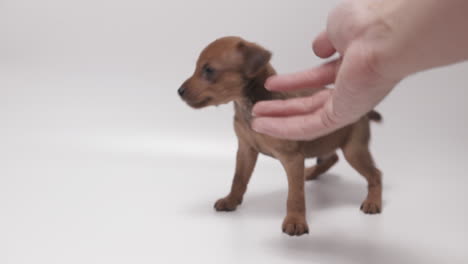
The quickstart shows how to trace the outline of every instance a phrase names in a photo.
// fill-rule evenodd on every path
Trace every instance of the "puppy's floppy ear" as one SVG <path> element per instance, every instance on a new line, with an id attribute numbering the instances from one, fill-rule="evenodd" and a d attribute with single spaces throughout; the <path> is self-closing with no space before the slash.
<path id="1" fill-rule="evenodd" d="M 269 62 L 272 55 L 271 53 L 257 44 L 242 41 L 238 43 L 237 48 L 240 51 L 244 58 L 244 63 L 243 68 L 245 73 L 247 77 L 251 78 L 256 76 Z"/>

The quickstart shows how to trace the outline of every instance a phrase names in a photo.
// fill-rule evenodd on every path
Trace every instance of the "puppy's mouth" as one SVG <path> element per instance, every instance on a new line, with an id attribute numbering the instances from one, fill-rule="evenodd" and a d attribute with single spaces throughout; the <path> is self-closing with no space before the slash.
<path id="1" fill-rule="evenodd" d="M 197 102 L 187 102 L 190 106 L 197 109 L 200 108 L 207 106 L 210 102 L 211 100 L 212 102 L 212 97 L 207 97 Z"/>

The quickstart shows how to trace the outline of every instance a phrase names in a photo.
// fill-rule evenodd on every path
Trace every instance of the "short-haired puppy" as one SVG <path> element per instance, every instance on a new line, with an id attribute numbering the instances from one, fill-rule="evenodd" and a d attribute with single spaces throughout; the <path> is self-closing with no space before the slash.
<path id="1" fill-rule="evenodd" d="M 252 116 L 251 112 L 254 104 L 259 101 L 284 99 L 307 95 L 303 92 L 270 92 L 263 87 L 267 78 L 276 73 L 270 64 L 271 53 L 257 44 L 246 41 L 238 37 L 225 37 L 216 40 L 207 46 L 201 53 L 197 62 L 194 74 L 178 88 L 178 93 L 187 104 L 194 108 L 200 108 L 233 102 L 235 111 L 234 120 L 234 127 L 238 140 L 237 162 L 230 193 L 225 197 L 218 200 L 214 206 L 217 211 L 232 211 L 241 204 L 250 178 L 255 166 L 259 152 L 279 160 L 286 171 L 288 182 L 287 213 L 282 225 L 282 231 L 290 235 L 301 235 L 309 232 L 305 213 L 304 180 L 313 180 L 326 171 L 338 161 L 338 157 L 335 151 L 340 148 L 349 164 L 368 181 L 368 193 L 360 208 L 364 213 L 373 214 L 380 213 L 382 206 L 382 197 L 381 172 L 375 166 L 368 147 L 370 136 L 370 120 L 380 121 L 381 116 L 374 110 L 354 123 L 322 137 L 308 141 L 295 141 L 276 138 L 255 132 L 251 127 Z M 317 158 L 317 165 L 305 169 L 305 158 Z"/>

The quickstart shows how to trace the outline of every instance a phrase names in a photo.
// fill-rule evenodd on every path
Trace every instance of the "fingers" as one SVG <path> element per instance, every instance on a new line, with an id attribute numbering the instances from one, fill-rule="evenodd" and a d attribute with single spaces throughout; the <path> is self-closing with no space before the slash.
<path id="1" fill-rule="evenodd" d="M 313 112 L 322 107 L 331 94 L 331 90 L 326 89 L 317 93 L 312 96 L 306 97 L 296 98 L 285 100 L 262 101 L 254 105 L 252 112 L 255 116 L 259 117 L 264 116 L 273 117 L 277 117 L 297 115 L 301 115 Z"/>
<path id="2" fill-rule="evenodd" d="M 327 96 L 325 96 L 325 103 L 320 100 L 307 102 L 303 100 L 299 101 L 303 104 L 311 104 L 306 106 L 302 105 L 295 106 L 289 105 L 289 102 L 283 101 L 279 106 L 265 105 L 259 104 L 255 110 L 259 113 L 269 115 L 259 115 L 252 121 L 252 126 L 255 131 L 275 137 L 293 140 L 311 140 L 329 133 L 346 125 L 355 122 L 372 109 L 391 91 L 398 81 L 383 79 L 369 68 L 364 49 L 350 49 L 347 54 L 346 58 L 340 68 L 339 76 L 336 81 L 336 88 Z M 287 116 L 287 111 L 295 113 Z M 315 100 L 313 96 L 307 100 Z M 280 112 L 284 109 L 284 113 Z M 309 110 L 308 114 L 305 110 Z"/>
<path id="3" fill-rule="evenodd" d="M 283 75 L 279 75 L 270 77 L 265 84 L 266 88 L 273 91 L 283 91 L 321 87 L 333 83 L 336 76 L 337 60 L 327 63 L 315 68 L 301 72 Z M 327 58 L 333 55 L 336 51 L 329 39 L 325 31 L 317 36 L 313 43 L 313 49 L 316 55 L 322 58 Z"/>
<path id="4" fill-rule="evenodd" d="M 330 126 L 324 118 L 324 111 L 323 108 L 313 113 L 306 115 L 301 115 L 286 117 L 258 117 L 253 120 L 252 124 L 252 128 L 259 133 L 266 134 L 274 137 L 292 140 L 310 140 L 328 133 L 334 129 L 334 127 Z"/>
<path id="5" fill-rule="evenodd" d="M 268 90 L 275 91 L 288 91 L 309 88 L 318 88 L 333 83 L 335 80 L 336 75 L 336 71 L 338 64 L 338 60 L 335 60 L 312 69 L 301 72 L 283 75 L 276 75 L 271 77 L 266 80 L 265 86 Z"/>
<path id="6" fill-rule="evenodd" d="M 333 45 L 329 39 L 326 31 L 324 31 L 318 35 L 314 41 L 312 46 L 313 48 L 314 53 L 319 57 L 324 58 L 328 58 L 333 55 L 336 51 L 335 47 Z"/>

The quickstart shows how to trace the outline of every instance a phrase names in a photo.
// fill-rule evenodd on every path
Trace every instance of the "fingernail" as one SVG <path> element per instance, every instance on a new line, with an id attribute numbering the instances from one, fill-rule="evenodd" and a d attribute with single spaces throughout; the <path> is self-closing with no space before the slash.
<path id="1" fill-rule="evenodd" d="M 259 132 L 260 132 L 258 126 L 258 125 L 255 119 L 251 122 L 251 126 L 254 131 Z"/>
<path id="2" fill-rule="evenodd" d="M 268 90 L 270 90 L 271 81 L 271 77 L 269 77 L 265 82 L 264 87 Z"/>
<path id="3" fill-rule="evenodd" d="M 254 117 L 256 116 L 255 111 L 255 104 L 254 104 L 251 110 L 251 114 L 253 118 Z"/>

